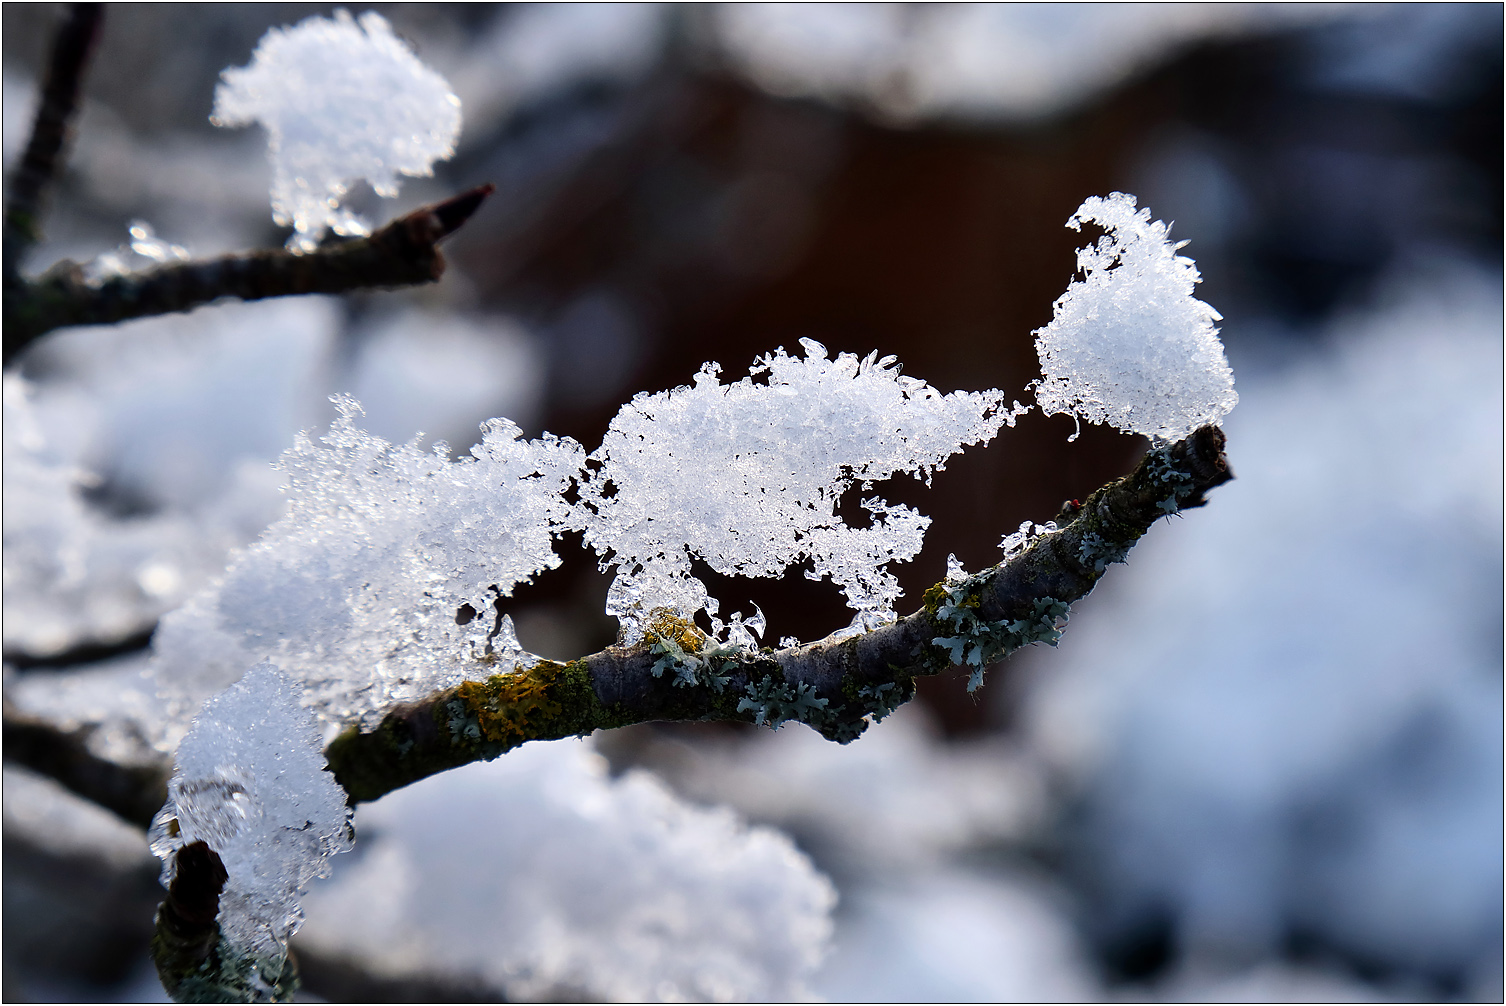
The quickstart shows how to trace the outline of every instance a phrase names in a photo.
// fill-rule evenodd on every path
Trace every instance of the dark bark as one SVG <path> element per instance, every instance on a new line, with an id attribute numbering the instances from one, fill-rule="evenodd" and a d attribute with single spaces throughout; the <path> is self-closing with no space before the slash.
<path id="1" fill-rule="evenodd" d="M 446 265 L 437 244 L 467 221 L 494 188 L 489 183 L 397 218 L 368 237 L 329 243 L 306 255 L 283 250 L 265 250 L 169 264 L 146 271 L 114 277 L 96 285 L 87 281 L 76 263 L 62 262 L 35 280 L 20 280 L 5 292 L 4 359 L 7 364 L 34 339 L 56 328 L 73 325 L 110 324 L 134 318 L 184 311 L 224 298 L 251 300 L 302 294 L 335 294 L 361 289 L 409 286 L 437 281 Z"/>
<path id="2" fill-rule="evenodd" d="M 99 757 L 89 750 L 87 741 L 96 726 L 86 725 L 70 731 L 63 730 L 51 723 L 19 712 L 7 702 L 4 707 L 3 734 L 3 756 L 5 761 L 19 764 L 52 778 L 70 790 L 110 810 L 126 820 L 145 828 L 166 800 L 166 785 L 171 766 L 166 762 L 141 765 L 124 765 Z"/>
<path id="3" fill-rule="evenodd" d="M 7 291 L 19 274 L 22 259 L 41 236 L 41 221 L 65 159 L 64 155 L 77 109 L 84 70 L 99 34 L 104 7 L 96 3 L 74 3 L 55 40 L 28 146 L 10 181 L 4 216 L 3 241 L 4 269 Z"/>

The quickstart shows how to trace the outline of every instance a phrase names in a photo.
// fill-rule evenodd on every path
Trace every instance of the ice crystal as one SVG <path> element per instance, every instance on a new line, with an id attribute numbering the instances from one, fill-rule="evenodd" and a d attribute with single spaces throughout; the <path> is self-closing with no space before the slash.
<path id="1" fill-rule="evenodd" d="M 356 428 L 359 405 L 341 397 L 340 416 L 320 445 L 301 435 L 280 463 L 289 478 L 289 512 L 232 563 L 219 583 L 164 620 L 156 645 L 158 681 L 166 694 L 192 704 L 229 683 L 249 664 L 269 656 L 308 687 L 308 702 L 332 720 L 361 715 L 497 669 L 498 663 L 529 662 L 494 603 L 540 571 L 559 564 L 552 547 L 554 534 L 571 510 L 562 495 L 584 460 L 584 451 L 570 439 L 521 440 L 519 428 L 505 419 L 490 420 L 470 457 L 451 460 L 443 443 L 426 453 L 412 443 L 399 447 Z"/>
<path id="2" fill-rule="evenodd" d="M 326 769 L 317 722 L 299 703 L 299 687 L 271 664 L 264 662 L 249 670 L 239 682 L 207 702 L 177 750 L 167 802 L 154 821 L 150 833 L 152 851 L 164 860 L 163 885 L 171 883 L 177 850 L 201 840 L 219 855 L 229 876 L 220 899 L 219 925 L 222 938 L 247 957 L 280 959 L 302 920 L 299 900 L 313 879 L 328 875 L 328 857 L 352 847 L 346 795 Z"/>
<path id="3" fill-rule="evenodd" d="M 888 620 L 900 590 L 886 563 L 913 558 L 930 520 L 912 509 L 871 498 L 861 500 L 871 519 L 868 527 L 851 527 L 835 512 L 843 492 L 903 472 L 929 475 L 964 445 L 988 440 L 1016 414 L 1003 408 L 1002 392 L 941 394 L 920 380 L 901 376 L 893 357 L 841 355 L 830 360 L 824 347 L 806 338 L 804 359 L 777 352 L 757 360 L 748 377 L 724 386 L 713 363 L 702 367 L 693 386 L 637 397 L 620 411 L 592 460 L 600 465 L 580 491 L 585 538 L 617 572 L 607 610 L 619 618 L 629 640 L 641 636 L 643 619 L 656 608 L 668 607 L 689 618 L 703 610 L 715 617 L 719 606 L 691 571 L 691 559 L 700 558 L 721 574 L 777 577 L 793 564 L 807 562 L 811 579 L 829 578 L 843 589 L 860 630 Z"/>
<path id="4" fill-rule="evenodd" d="M 400 175 L 428 176 L 433 162 L 452 156 L 461 125 L 460 103 L 444 79 L 417 59 L 380 15 L 369 11 L 357 19 L 338 9 L 333 20 L 311 16 L 292 28 L 273 28 L 262 37 L 248 67 L 226 69 L 216 91 L 212 122 L 222 126 L 243 126 L 259 121 L 267 130 L 273 171 L 271 198 L 275 222 L 295 228 L 288 247 L 310 252 L 328 228 L 343 236 L 369 233 L 368 222 L 339 204 L 353 181 L 364 178 L 380 196 L 396 196 Z"/>
<path id="5" fill-rule="evenodd" d="M 187 247 L 167 241 L 157 236 L 151 224 L 139 219 L 131 222 L 127 230 L 131 241 L 111 252 L 101 254 L 83 266 L 86 281 L 98 284 L 113 277 L 152 267 L 191 259 L 191 253 Z"/>
<path id="6" fill-rule="evenodd" d="M 1061 413 L 1157 439 L 1178 439 L 1202 425 L 1219 423 L 1239 401 L 1217 331 L 1218 312 L 1192 295 L 1200 276 L 1191 258 L 1175 254 L 1181 246 L 1168 240 L 1169 225 L 1152 220 L 1149 209 L 1136 209 L 1135 197 L 1115 192 L 1107 198 L 1089 197 L 1066 224 L 1076 231 L 1085 223 L 1096 223 L 1107 231 L 1096 244 L 1078 249 L 1077 261 L 1084 280 L 1073 282 L 1054 306 L 1054 320 L 1034 334 L 1044 376 L 1036 383 L 1036 400 L 1047 414 Z"/>
<path id="7" fill-rule="evenodd" d="M 1034 523 L 1028 520 L 1021 523 L 1016 531 L 1002 537 L 999 546 L 1005 562 L 1026 551 L 1042 536 L 1055 533 L 1058 529 L 1054 521 L 1049 521 L 1043 525 Z"/>

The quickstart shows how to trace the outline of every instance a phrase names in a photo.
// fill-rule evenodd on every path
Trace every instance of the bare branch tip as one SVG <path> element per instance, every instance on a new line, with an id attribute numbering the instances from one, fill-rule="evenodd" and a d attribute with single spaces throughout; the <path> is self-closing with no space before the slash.
<path id="1" fill-rule="evenodd" d="M 426 212 L 432 213 L 440 222 L 440 238 L 450 235 L 466 222 L 480 206 L 495 190 L 495 184 L 486 183 L 426 208 Z"/>

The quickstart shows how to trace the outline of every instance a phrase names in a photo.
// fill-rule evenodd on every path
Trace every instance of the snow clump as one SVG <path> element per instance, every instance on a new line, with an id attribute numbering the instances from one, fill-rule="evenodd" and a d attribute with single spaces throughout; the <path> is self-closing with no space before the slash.
<path id="1" fill-rule="evenodd" d="M 380 15 L 369 11 L 356 19 L 339 9 L 332 20 L 314 15 L 290 29 L 272 28 L 261 38 L 249 66 L 224 70 L 210 121 L 221 126 L 244 126 L 259 121 L 268 131 L 273 174 L 271 197 L 274 221 L 295 230 L 287 245 L 297 252 L 313 251 L 326 230 L 357 236 L 370 233 L 369 222 L 339 204 L 353 181 L 364 178 L 381 197 L 397 196 L 400 175 L 429 176 L 433 162 L 452 157 L 461 127 L 460 102 L 444 79 L 417 59 Z"/>
<path id="2" fill-rule="evenodd" d="M 1219 423 L 1237 404 L 1232 375 L 1214 322 L 1222 319 L 1217 311 L 1191 294 L 1200 277 L 1192 259 L 1175 254 L 1184 243 L 1173 244 L 1168 238 L 1169 224 L 1152 220 L 1149 209 L 1138 209 L 1132 195 L 1113 193 L 1107 198 L 1089 197 L 1066 224 L 1075 231 L 1085 223 L 1097 223 L 1108 232 L 1095 244 L 1078 249 L 1076 261 L 1085 279 L 1073 282 L 1055 303 L 1053 320 L 1034 334 L 1044 376 L 1035 383 L 1036 400 L 1046 414 L 1066 413 L 1092 423 L 1107 423 L 1127 433 L 1139 433 L 1156 440 L 1177 440 L 1204 425 Z"/>
<path id="3" fill-rule="evenodd" d="M 758 360 L 743 380 L 723 386 L 716 363 L 703 366 L 693 385 L 651 395 L 641 393 L 621 409 L 592 459 L 601 466 L 581 487 L 582 521 L 587 540 L 618 572 L 608 597 L 608 612 L 621 620 L 628 643 L 640 637 L 642 621 L 656 608 L 669 607 L 690 618 L 703 610 L 715 619 L 719 604 L 691 572 L 692 558 L 702 559 L 721 575 L 777 577 L 793 564 L 809 560 L 808 577 L 838 583 L 856 613 L 853 630 L 868 630 L 889 621 L 901 588 L 884 565 L 916 556 L 930 520 L 914 510 L 872 497 L 861 501 L 872 518 L 868 527 L 851 527 L 837 513 L 838 500 L 855 483 L 865 488 L 898 472 L 929 475 L 966 444 L 985 442 L 1014 417 L 999 391 L 942 394 L 919 379 L 901 376 L 894 357 L 839 355 L 835 360 L 814 340 L 802 339 L 804 360 L 779 350 Z"/>
<path id="4" fill-rule="evenodd" d="M 218 921 L 222 938 L 244 955 L 277 961 L 285 957 L 287 942 L 303 922 L 299 901 L 313 879 L 329 875 L 328 857 L 351 849 L 353 839 L 345 793 L 325 767 L 320 733 L 313 715 L 300 706 L 296 686 L 272 664 L 264 662 L 250 669 L 239 682 L 207 703 L 178 748 L 166 804 L 154 820 L 149 835 L 152 851 L 164 861 L 163 886 L 172 883 L 178 850 L 201 840 L 219 855 L 229 877 L 221 894 Z"/>
<path id="5" fill-rule="evenodd" d="M 525 660 L 506 618 L 497 618 L 493 603 L 536 573 L 559 564 L 552 540 L 571 510 L 562 496 L 584 461 L 584 449 L 569 439 L 520 440 L 520 428 L 505 419 L 490 420 L 470 456 L 451 461 L 443 442 L 424 452 L 413 442 L 399 447 L 355 427 L 359 405 L 345 397 L 335 399 L 341 415 L 319 445 L 301 434 L 279 464 L 288 477 L 288 512 L 253 546 L 235 556 L 222 579 L 163 620 L 154 642 L 159 690 L 182 711 L 235 681 L 247 666 L 269 657 L 308 687 L 306 702 L 331 721 L 376 716 L 393 703 L 413 699 Z"/>

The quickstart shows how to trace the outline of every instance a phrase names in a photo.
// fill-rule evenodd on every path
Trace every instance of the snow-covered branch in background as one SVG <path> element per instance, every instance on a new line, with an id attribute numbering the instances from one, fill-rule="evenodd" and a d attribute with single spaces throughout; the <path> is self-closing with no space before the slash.
<path id="1" fill-rule="evenodd" d="M 148 270 L 91 281 L 79 265 L 66 261 L 6 299 L 6 362 L 40 335 L 64 326 L 102 324 L 183 311 L 227 297 L 245 301 L 304 294 L 336 294 L 365 289 L 408 286 L 433 282 L 442 275 L 446 264 L 437 244 L 464 224 L 493 190 L 488 184 L 398 217 L 369 236 L 323 245 L 307 253 L 280 250 L 260 250 L 205 259 L 175 260 Z"/>
<path id="2" fill-rule="evenodd" d="M 273 174 L 271 197 L 274 221 L 294 229 L 288 248 L 305 253 L 315 250 L 326 229 L 343 236 L 368 236 L 370 223 L 340 205 L 353 181 L 364 178 L 381 197 L 396 197 L 402 176 L 431 176 L 433 162 L 453 156 L 461 125 L 460 101 L 443 78 L 419 61 L 378 13 L 366 12 L 357 20 L 341 8 L 332 19 L 313 16 L 288 29 L 273 28 L 261 39 L 249 66 L 224 70 L 210 121 L 221 126 L 244 126 L 259 121 L 267 131 Z"/>
<path id="3" fill-rule="evenodd" d="M 274 176 L 271 195 L 274 222 L 294 228 L 286 252 L 258 251 L 202 260 L 173 260 L 138 273 L 91 278 L 79 264 L 64 259 L 35 280 L 7 273 L 4 319 L 4 360 L 8 363 L 36 337 L 63 326 L 112 323 L 126 319 L 186 310 L 225 297 L 247 300 L 310 293 L 340 293 L 358 289 L 414 285 L 437 281 L 445 266 L 436 244 L 461 226 L 492 190 L 488 184 L 412 212 L 373 232 L 367 221 L 339 205 L 352 183 L 365 179 L 380 196 L 397 196 L 400 176 L 430 176 L 434 162 L 452 156 L 460 128 L 460 102 L 442 78 L 415 58 L 380 15 L 367 12 L 357 22 L 342 10 L 332 20 L 314 16 L 289 29 L 272 29 L 261 42 L 249 67 L 228 69 L 216 94 L 213 121 L 221 125 L 263 124 L 267 129 Z M 36 212 L 13 207 L 6 220 L 26 218 L 5 233 L 41 233 Z M 320 244 L 326 230 L 352 240 Z"/>

